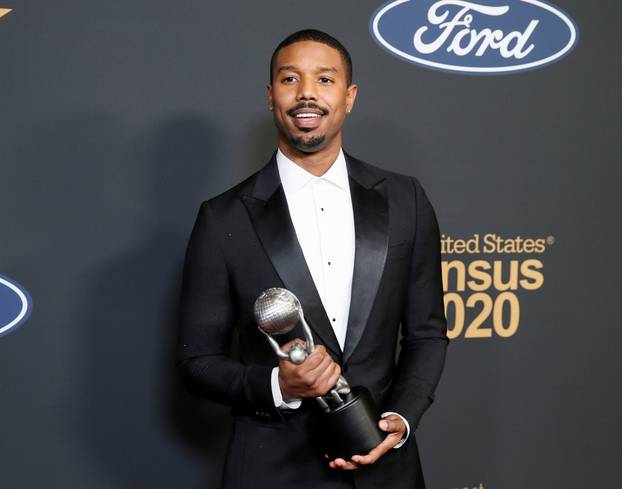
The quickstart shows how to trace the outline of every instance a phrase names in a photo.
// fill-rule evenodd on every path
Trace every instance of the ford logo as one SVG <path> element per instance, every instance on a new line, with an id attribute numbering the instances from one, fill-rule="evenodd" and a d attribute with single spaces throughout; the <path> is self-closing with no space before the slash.
<path id="1" fill-rule="evenodd" d="M 370 32 L 374 40 L 384 49 L 403 60 L 428 68 L 455 73 L 489 75 L 513 73 L 539 68 L 558 61 L 574 48 L 578 39 L 578 28 L 569 16 L 551 4 L 536 0 L 481 0 L 476 2 L 459 0 L 393 0 L 381 5 L 373 14 L 370 21 Z"/>
<path id="2" fill-rule="evenodd" d="M 0 337 L 5 335 L 13 331 L 27 320 L 32 310 L 32 301 L 29 294 L 24 288 L 14 281 L 4 276 L 0 275 Z"/>

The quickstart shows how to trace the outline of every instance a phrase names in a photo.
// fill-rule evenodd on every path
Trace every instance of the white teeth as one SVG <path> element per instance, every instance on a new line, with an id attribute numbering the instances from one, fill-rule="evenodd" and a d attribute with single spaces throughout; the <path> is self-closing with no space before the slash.
<path id="1" fill-rule="evenodd" d="M 321 116 L 319 114 L 311 113 L 301 113 L 296 115 L 296 118 L 316 118 Z"/>

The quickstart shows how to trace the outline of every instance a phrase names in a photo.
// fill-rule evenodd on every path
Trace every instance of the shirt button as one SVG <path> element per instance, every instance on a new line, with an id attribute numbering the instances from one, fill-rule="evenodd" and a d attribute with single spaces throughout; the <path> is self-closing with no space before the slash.
<path id="1" fill-rule="evenodd" d="M 331 262 L 329 261 L 327 262 L 330 267 L 331 263 Z"/>

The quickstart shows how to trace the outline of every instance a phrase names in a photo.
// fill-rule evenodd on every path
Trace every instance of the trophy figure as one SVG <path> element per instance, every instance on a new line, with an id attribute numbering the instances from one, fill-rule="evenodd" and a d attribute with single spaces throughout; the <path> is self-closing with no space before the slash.
<path id="1" fill-rule="evenodd" d="M 320 408 L 320 413 L 316 414 L 315 425 L 321 431 L 326 444 L 326 452 L 333 459 L 338 457 L 349 459 L 356 454 L 366 454 L 384 440 L 384 435 L 377 426 L 377 409 L 366 387 L 350 387 L 345 378 L 341 375 L 336 384 L 326 395 L 315 398 Z M 316 349 L 310 328 L 305 319 L 301 305 L 297 297 L 289 290 L 282 288 L 269 288 L 262 292 L 254 303 L 254 313 L 259 329 L 266 337 L 277 357 L 288 360 L 296 364 L 301 363 Z M 287 352 L 283 350 L 273 336 L 286 334 L 293 330 L 300 321 L 306 344 L 296 342 Z"/>

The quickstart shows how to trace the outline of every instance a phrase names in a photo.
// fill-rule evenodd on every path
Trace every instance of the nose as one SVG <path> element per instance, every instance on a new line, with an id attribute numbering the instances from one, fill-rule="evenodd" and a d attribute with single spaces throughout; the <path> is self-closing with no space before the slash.
<path id="1" fill-rule="evenodd" d="M 316 85 L 314 79 L 311 77 L 301 77 L 298 89 L 297 99 L 301 101 L 304 100 L 317 100 Z"/>

